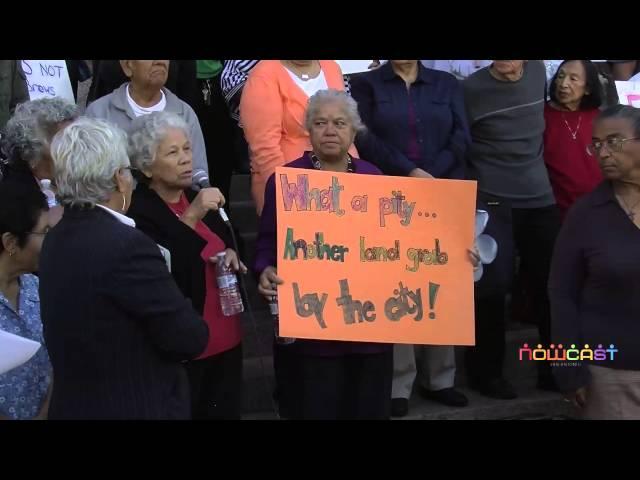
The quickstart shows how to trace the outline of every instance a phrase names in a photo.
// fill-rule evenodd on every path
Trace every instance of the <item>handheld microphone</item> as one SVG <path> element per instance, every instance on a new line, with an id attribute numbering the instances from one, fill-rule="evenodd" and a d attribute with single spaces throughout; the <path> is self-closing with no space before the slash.
<path id="1" fill-rule="evenodd" d="M 203 188 L 209 188 L 211 187 L 208 174 L 203 170 L 199 169 L 195 170 L 192 176 L 193 184 L 198 186 L 202 189 Z"/>
<path id="2" fill-rule="evenodd" d="M 231 225 L 230 220 L 223 207 L 219 207 L 218 210 L 218 212 L 224 223 L 231 227 Z"/>
<path id="3" fill-rule="evenodd" d="M 205 188 L 209 188 L 211 187 L 207 173 L 202 170 L 197 170 L 193 175 L 193 180 L 194 184 L 198 185 L 201 189 Z M 218 212 L 222 219 L 224 223 L 231 227 L 230 220 L 223 207 L 219 207 Z"/>

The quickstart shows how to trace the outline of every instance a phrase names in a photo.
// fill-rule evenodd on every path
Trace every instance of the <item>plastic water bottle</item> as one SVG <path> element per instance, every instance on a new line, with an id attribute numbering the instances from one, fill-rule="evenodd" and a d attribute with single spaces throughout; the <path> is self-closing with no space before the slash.
<path id="1" fill-rule="evenodd" d="M 279 337 L 279 316 L 278 301 L 277 296 L 271 296 L 269 303 L 269 307 L 274 323 L 274 332 L 277 344 L 284 345 L 291 344 L 295 342 L 295 338 L 283 337 Z"/>
<path id="2" fill-rule="evenodd" d="M 242 299 L 239 288 L 237 277 L 231 266 L 225 266 L 225 252 L 217 253 L 216 275 L 223 315 L 230 316 L 243 312 L 244 310 Z"/>
<path id="3" fill-rule="evenodd" d="M 47 197 L 47 201 L 49 208 L 53 207 L 57 205 L 57 201 L 54 193 L 51 189 L 51 180 L 47 179 L 41 179 L 40 182 L 41 190 L 46 197 Z"/>

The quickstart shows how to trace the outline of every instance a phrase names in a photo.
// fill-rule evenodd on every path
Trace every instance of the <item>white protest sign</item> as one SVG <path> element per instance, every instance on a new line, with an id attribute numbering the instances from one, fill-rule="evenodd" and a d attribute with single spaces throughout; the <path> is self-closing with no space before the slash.
<path id="1" fill-rule="evenodd" d="M 65 60 L 22 60 L 22 67 L 25 73 L 30 99 L 33 100 L 43 98 L 61 97 L 75 103 L 75 101 L 66 65 Z"/>
<path id="2" fill-rule="evenodd" d="M 369 66 L 372 64 L 373 60 L 335 60 L 338 65 L 340 66 L 341 70 L 344 75 L 369 71 Z"/>
<path id="3" fill-rule="evenodd" d="M 37 352 L 41 345 L 37 342 L 0 330 L 0 374 L 5 373 L 25 363 Z"/>
<path id="4" fill-rule="evenodd" d="M 625 105 L 629 105 L 640 109 L 640 82 L 622 81 L 616 81 L 616 87 L 619 99 L 619 103 Z"/>

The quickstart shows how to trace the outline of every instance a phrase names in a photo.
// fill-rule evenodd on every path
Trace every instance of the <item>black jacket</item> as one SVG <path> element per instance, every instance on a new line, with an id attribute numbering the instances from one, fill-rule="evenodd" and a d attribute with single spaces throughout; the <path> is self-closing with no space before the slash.
<path id="1" fill-rule="evenodd" d="M 206 292 L 205 271 L 205 262 L 200 256 L 207 242 L 195 231 L 179 219 L 155 191 L 140 182 L 134 192 L 131 205 L 127 214 L 136 221 L 136 227 L 145 233 L 157 243 L 171 251 L 171 272 L 179 288 L 186 297 L 190 298 L 196 310 L 201 314 L 203 313 Z M 233 248 L 230 233 L 218 213 L 210 211 L 202 220 L 212 232 L 219 236 L 227 248 Z M 198 193 L 189 189 L 184 191 L 190 203 Z"/>
<path id="2" fill-rule="evenodd" d="M 46 236 L 40 258 L 40 298 L 45 340 L 53 367 L 55 379 L 49 413 L 50 419 L 190 419 L 189 386 L 185 370 L 181 362 L 198 356 L 208 342 L 208 328 L 202 319 L 179 291 L 167 268 L 156 244 L 140 231 L 121 223 L 110 213 L 96 207 L 89 209 L 67 208 L 62 219 Z"/>

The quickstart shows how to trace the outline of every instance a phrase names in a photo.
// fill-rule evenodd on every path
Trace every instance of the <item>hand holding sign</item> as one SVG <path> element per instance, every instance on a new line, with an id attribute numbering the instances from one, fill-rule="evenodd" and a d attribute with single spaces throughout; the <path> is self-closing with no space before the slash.
<path id="1" fill-rule="evenodd" d="M 259 278 L 258 291 L 262 295 L 269 301 L 271 297 L 276 296 L 277 294 L 276 286 L 284 283 L 282 279 L 277 276 L 277 272 L 276 268 L 272 266 L 268 266 L 268 267 L 264 269 Z"/>

